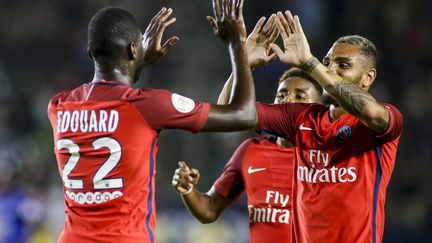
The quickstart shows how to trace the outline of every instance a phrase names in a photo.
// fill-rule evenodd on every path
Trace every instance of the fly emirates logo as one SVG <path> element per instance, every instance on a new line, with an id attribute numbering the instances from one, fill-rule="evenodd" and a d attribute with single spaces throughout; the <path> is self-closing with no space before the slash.
<path id="1" fill-rule="evenodd" d="M 289 224 L 290 216 L 290 212 L 288 208 L 287 208 L 289 200 L 290 195 L 285 195 L 277 191 L 271 191 L 266 191 L 266 197 L 265 202 L 269 206 L 264 208 L 259 207 L 255 207 L 255 205 L 248 205 L 250 222 L 265 223 L 280 223 Z"/>
<path id="2" fill-rule="evenodd" d="M 297 180 L 304 181 L 310 183 L 350 183 L 355 182 L 357 178 L 356 169 L 355 167 L 335 167 L 337 166 L 328 167 L 330 154 L 319 150 L 308 150 L 307 155 L 302 158 L 308 160 L 310 167 L 302 165 L 299 165 L 297 169 Z"/>

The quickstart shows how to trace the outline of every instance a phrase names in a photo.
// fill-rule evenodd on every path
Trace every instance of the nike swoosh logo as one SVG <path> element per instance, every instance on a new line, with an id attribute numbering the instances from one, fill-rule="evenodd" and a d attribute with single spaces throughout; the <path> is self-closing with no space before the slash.
<path id="1" fill-rule="evenodd" d="M 305 123 L 302 123 L 299 128 L 301 130 L 306 130 L 311 131 L 316 129 L 314 129 L 309 127 L 305 127 L 304 124 Z"/>
<path id="2" fill-rule="evenodd" d="M 266 170 L 266 168 L 257 168 L 253 169 L 251 165 L 248 169 L 248 174 L 250 174 L 261 171 Z"/>

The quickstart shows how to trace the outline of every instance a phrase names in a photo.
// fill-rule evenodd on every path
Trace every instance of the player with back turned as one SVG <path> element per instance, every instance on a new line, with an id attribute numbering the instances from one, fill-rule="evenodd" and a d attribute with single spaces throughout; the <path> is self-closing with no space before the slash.
<path id="1" fill-rule="evenodd" d="M 299 66 L 317 80 L 327 93 L 323 95 L 329 98 L 329 106 L 310 104 L 257 105 L 257 127 L 262 130 L 271 131 L 293 140 L 296 146 L 296 162 L 294 170 L 293 200 L 294 214 L 294 230 L 295 242 L 305 243 L 326 242 L 382 242 L 384 227 L 384 208 L 386 191 L 395 162 L 398 144 L 403 128 L 403 119 L 401 113 L 391 104 L 377 102 L 368 92 L 377 75 L 376 64 L 376 48 L 368 39 L 355 35 L 341 37 L 336 41 L 328 52 L 322 64 L 312 55 L 298 18 L 288 11 L 284 14 L 279 11 L 279 29 L 284 45 L 284 50 L 274 44 L 270 46 L 283 63 Z"/>
<path id="2" fill-rule="evenodd" d="M 165 55 L 168 49 L 177 42 L 177 37 L 172 37 L 162 46 L 161 41 L 164 29 L 176 20 L 172 16 L 172 10 L 164 8 L 153 18 L 143 36 L 141 35 L 136 19 L 127 11 L 117 8 L 107 8 L 95 13 L 88 26 L 88 47 L 89 53 L 94 62 L 95 71 L 93 80 L 70 91 L 60 92 L 51 99 L 48 108 L 48 114 L 53 129 L 55 149 L 59 172 L 63 182 L 66 211 L 66 219 L 64 229 L 59 238 L 59 242 L 129 242 L 156 242 L 154 228 L 156 223 L 155 202 L 155 158 L 158 148 L 158 133 L 164 129 L 181 129 L 193 132 L 216 131 L 229 131 L 249 129 L 253 126 L 255 117 L 255 98 L 253 82 L 244 48 L 246 33 L 242 13 L 243 1 L 213 0 L 214 17 L 208 17 L 216 35 L 225 42 L 229 51 L 233 72 L 234 85 L 230 104 L 222 106 L 195 101 L 166 90 L 156 89 L 138 89 L 130 87 L 137 81 L 142 67 L 155 62 Z"/>

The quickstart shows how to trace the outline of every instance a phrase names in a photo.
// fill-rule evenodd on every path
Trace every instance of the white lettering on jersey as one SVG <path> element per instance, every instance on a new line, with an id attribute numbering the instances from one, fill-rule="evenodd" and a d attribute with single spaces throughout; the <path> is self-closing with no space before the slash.
<path id="1" fill-rule="evenodd" d="M 57 111 L 57 133 L 76 132 L 80 132 L 84 133 L 89 132 L 113 132 L 117 129 L 119 121 L 119 114 L 117 110 L 112 110 L 108 111 L 104 110 L 75 110 L 71 111 L 65 110 L 67 111 Z"/>
<path id="2" fill-rule="evenodd" d="M 77 193 L 66 190 L 65 193 L 68 199 L 74 201 L 79 204 L 83 205 L 84 204 L 98 204 L 106 202 L 117 198 L 123 196 L 122 192 L 118 191 L 108 192 L 107 191 L 103 192 L 85 192 L 87 193 L 79 192 Z"/>
<path id="3" fill-rule="evenodd" d="M 188 113 L 192 111 L 195 107 L 195 103 L 192 99 L 173 93 L 171 97 L 172 103 L 173 105 L 176 110 L 182 113 Z"/>
<path id="4" fill-rule="evenodd" d="M 265 202 L 269 204 L 271 199 L 275 205 L 280 204 L 281 204 L 282 207 L 286 207 L 289 201 L 289 195 L 285 195 L 281 193 L 278 191 L 267 191 L 266 194 L 266 198 Z"/>
<path id="5" fill-rule="evenodd" d="M 315 164 L 319 164 L 323 163 L 325 165 L 323 166 L 328 166 L 329 162 L 329 153 L 324 152 L 319 150 L 309 150 L 309 163 L 313 164 L 312 165 L 313 168 Z"/>
<path id="6" fill-rule="evenodd" d="M 334 166 L 329 169 L 327 168 L 320 169 L 310 168 L 306 166 L 298 166 L 297 171 L 297 179 L 301 181 L 312 183 L 320 183 L 318 182 L 327 183 L 344 183 L 349 182 L 351 183 L 357 180 L 356 167 L 351 167 L 346 168 L 344 167 L 338 168 Z"/>
<path id="7" fill-rule="evenodd" d="M 58 111 L 57 114 L 57 133 L 60 133 L 61 130 L 60 130 L 62 119 L 61 119 L 63 112 L 64 111 Z"/>
<path id="8" fill-rule="evenodd" d="M 278 191 L 267 190 L 266 195 L 265 202 L 268 206 L 263 208 L 261 207 L 257 207 L 254 205 L 248 205 L 250 222 L 267 223 L 280 223 L 289 224 L 290 214 L 290 210 L 287 208 L 290 196 L 282 193 Z"/>
<path id="9" fill-rule="evenodd" d="M 290 211 L 287 209 L 273 208 L 269 205 L 267 208 L 263 208 L 255 207 L 252 205 L 248 205 L 250 222 L 265 223 L 280 223 L 289 224 L 290 215 Z"/>

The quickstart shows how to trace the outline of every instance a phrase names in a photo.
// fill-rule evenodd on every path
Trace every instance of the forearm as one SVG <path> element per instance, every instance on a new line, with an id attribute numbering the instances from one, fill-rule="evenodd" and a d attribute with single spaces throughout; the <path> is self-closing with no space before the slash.
<path id="1" fill-rule="evenodd" d="M 182 199 L 185 206 L 192 215 L 198 220 L 202 223 L 212 223 L 218 218 L 219 214 L 215 209 L 215 207 L 209 195 L 205 194 L 198 191 L 194 188 L 191 192 L 185 195 L 180 194 Z"/>
<path id="2" fill-rule="evenodd" d="M 233 68 L 232 77 L 232 89 L 230 98 L 231 102 L 230 105 L 237 108 L 240 112 L 244 112 L 247 117 L 255 118 L 255 91 L 252 74 L 249 65 L 243 43 L 235 43 L 229 45 L 231 63 Z"/>
<path id="3" fill-rule="evenodd" d="M 385 130 L 388 125 L 388 117 L 387 110 L 379 103 L 367 92 L 359 87 L 355 84 L 347 83 L 338 75 L 320 63 L 310 72 L 311 76 L 320 83 L 320 84 L 339 105 L 348 112 L 358 118 L 367 126 L 371 129 L 378 132 Z"/>
<path id="4" fill-rule="evenodd" d="M 229 45 L 230 55 L 233 71 L 232 76 L 232 89 L 229 104 L 223 105 L 212 105 L 208 119 L 202 131 L 222 131 L 226 132 L 251 129 L 255 122 L 256 111 L 255 106 L 255 90 L 251 72 L 243 45 L 240 43 Z"/>

